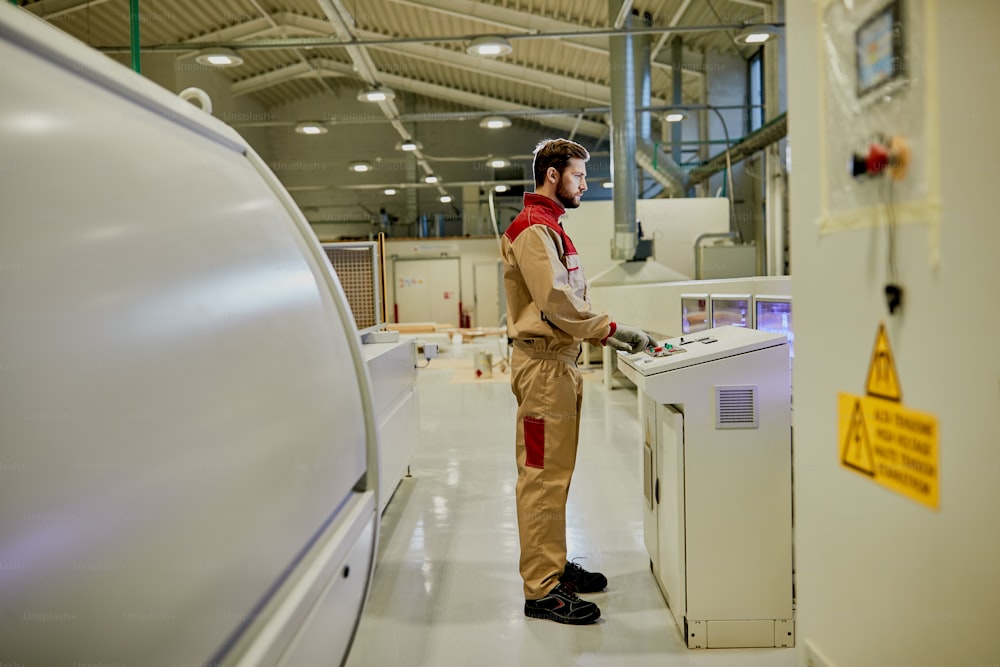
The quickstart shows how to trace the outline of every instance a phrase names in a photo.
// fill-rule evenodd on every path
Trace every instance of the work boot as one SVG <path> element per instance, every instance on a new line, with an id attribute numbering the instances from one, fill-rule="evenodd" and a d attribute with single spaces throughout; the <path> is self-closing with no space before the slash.
<path id="1" fill-rule="evenodd" d="M 576 592 L 585 594 L 598 592 L 604 590 L 607 586 L 608 581 L 605 575 L 596 572 L 592 573 L 587 571 L 583 568 L 575 563 L 567 562 L 563 573 L 559 580 L 561 583 L 571 585 Z"/>
<path id="2" fill-rule="evenodd" d="M 590 624 L 596 622 L 600 617 L 601 612 L 597 605 L 578 597 L 570 586 L 560 583 L 545 596 L 537 600 L 525 600 L 524 614 L 529 617 L 547 619 L 560 623 L 578 625 Z"/>

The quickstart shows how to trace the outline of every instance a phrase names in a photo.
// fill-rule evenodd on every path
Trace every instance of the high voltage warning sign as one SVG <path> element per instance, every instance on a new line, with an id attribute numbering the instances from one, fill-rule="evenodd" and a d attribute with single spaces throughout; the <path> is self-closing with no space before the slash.
<path id="1" fill-rule="evenodd" d="M 896 371 L 894 359 L 884 324 L 881 324 L 877 333 L 875 347 L 872 354 L 866 386 L 866 391 L 869 396 L 874 396 L 897 401 L 901 400 L 902 394 Z"/>
<path id="2" fill-rule="evenodd" d="M 901 389 L 887 335 L 883 324 L 877 335 L 866 387 L 869 395 L 864 397 L 841 392 L 838 399 L 840 462 L 843 467 L 868 477 L 884 487 L 935 509 L 939 508 L 939 478 L 938 425 L 936 416 L 907 408 L 901 404 Z"/>

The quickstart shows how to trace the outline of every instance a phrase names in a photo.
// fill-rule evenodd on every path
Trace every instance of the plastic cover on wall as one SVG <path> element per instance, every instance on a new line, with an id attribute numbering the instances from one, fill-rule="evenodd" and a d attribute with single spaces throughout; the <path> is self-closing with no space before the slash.
<path id="1" fill-rule="evenodd" d="M 817 0 L 820 41 L 820 67 L 819 71 L 821 171 L 821 231 L 827 233 L 841 229 L 887 224 L 891 205 L 896 222 L 927 222 L 935 230 L 940 217 L 940 208 L 936 54 L 938 41 L 931 21 L 936 0 Z M 855 154 L 865 154 L 872 143 L 887 145 L 892 137 L 902 137 L 910 155 L 905 177 L 898 181 L 886 174 L 876 177 L 855 177 L 850 168 Z"/>

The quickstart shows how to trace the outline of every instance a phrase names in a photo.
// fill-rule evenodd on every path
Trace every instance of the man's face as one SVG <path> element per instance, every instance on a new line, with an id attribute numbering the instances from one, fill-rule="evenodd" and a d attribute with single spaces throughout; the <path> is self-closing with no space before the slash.
<path id="1" fill-rule="evenodd" d="M 586 164 L 584 160 L 577 158 L 571 158 L 568 165 L 562 174 L 557 188 L 556 195 L 559 202 L 567 209 L 579 207 L 582 195 L 587 190 L 586 179 Z"/>

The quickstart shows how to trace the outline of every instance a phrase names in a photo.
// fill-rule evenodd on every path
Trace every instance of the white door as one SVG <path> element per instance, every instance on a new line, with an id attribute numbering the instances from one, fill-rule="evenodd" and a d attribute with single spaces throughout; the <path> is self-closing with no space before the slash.
<path id="1" fill-rule="evenodd" d="M 656 429 L 658 440 L 656 459 L 658 483 L 657 542 L 660 566 L 660 580 L 664 587 L 668 605 L 679 627 L 684 629 L 684 620 L 687 610 L 687 576 L 685 520 L 686 516 L 685 485 L 684 415 L 671 405 L 656 405 Z"/>
<path id="2" fill-rule="evenodd" d="M 433 258 L 429 259 L 397 259 L 394 263 L 394 299 L 397 322 L 403 323 L 426 322 L 457 326 L 461 324 L 460 281 L 460 264 L 458 258 Z"/>

